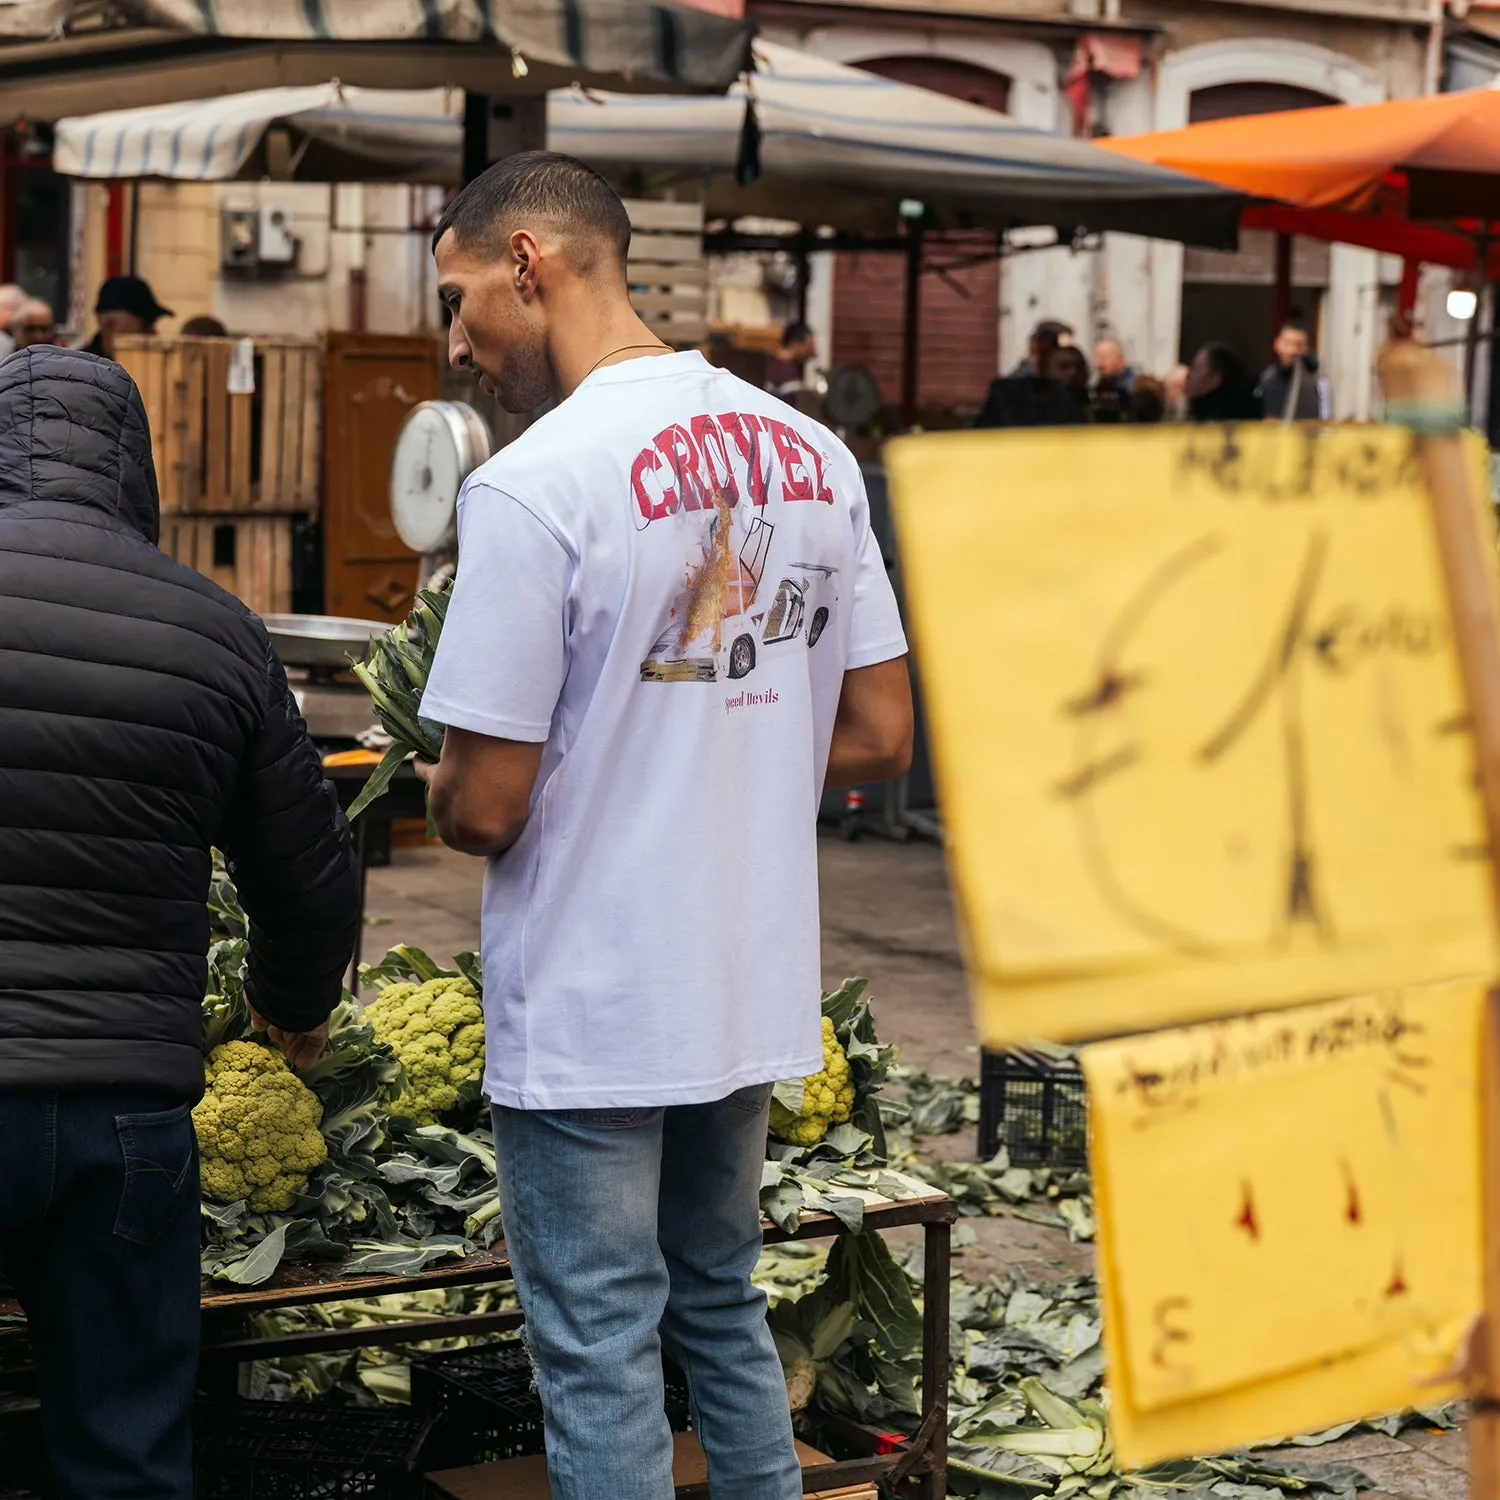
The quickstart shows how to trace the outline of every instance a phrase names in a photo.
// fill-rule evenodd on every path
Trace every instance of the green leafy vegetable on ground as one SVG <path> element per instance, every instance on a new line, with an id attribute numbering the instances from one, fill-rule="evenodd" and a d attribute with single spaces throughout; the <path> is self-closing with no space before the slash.
<path id="1" fill-rule="evenodd" d="M 1016 1267 L 1004 1277 L 971 1282 L 955 1271 L 951 1279 L 949 1423 L 950 1493 L 985 1500 L 1013 1500 L 1020 1494 L 1126 1500 L 1169 1492 L 1200 1500 L 1281 1500 L 1282 1496 L 1327 1495 L 1349 1500 L 1372 1483 L 1356 1469 L 1246 1452 L 1162 1464 L 1127 1474 L 1116 1470 L 1102 1403 L 1101 1321 L 1094 1279 L 1082 1276 L 1054 1284 L 1032 1282 Z M 914 1248 L 892 1258 L 879 1235 L 841 1236 L 826 1253 L 796 1244 L 767 1248 L 755 1278 L 773 1300 L 770 1318 L 799 1432 L 811 1440 L 836 1444 L 839 1421 L 849 1419 L 907 1433 L 915 1431 L 920 1411 L 921 1250 Z M 1441 1426 L 1452 1414 L 1430 1411 L 1386 1420 L 1383 1431 L 1411 1422 Z"/>
<path id="2" fill-rule="evenodd" d="M 922 1137 L 945 1136 L 977 1127 L 979 1112 L 978 1079 L 948 1079 L 897 1066 L 890 1071 L 895 1090 L 881 1099 L 890 1119 L 888 1130 L 892 1163 L 951 1195 L 964 1216 L 992 1216 L 1008 1208 L 1015 1217 L 1065 1231 L 1074 1242 L 1092 1240 L 1095 1230 L 1091 1184 L 1087 1169 L 1078 1166 L 1016 1165 L 1004 1145 L 989 1162 L 939 1159 L 922 1150 Z"/>

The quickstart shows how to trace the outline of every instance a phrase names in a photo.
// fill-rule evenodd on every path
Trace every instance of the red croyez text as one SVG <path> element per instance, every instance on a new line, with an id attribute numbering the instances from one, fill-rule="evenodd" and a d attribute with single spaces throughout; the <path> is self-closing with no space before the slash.
<path id="1" fill-rule="evenodd" d="M 717 498 L 733 506 L 743 501 L 762 508 L 773 500 L 783 502 L 821 501 L 832 505 L 835 496 L 826 478 L 826 457 L 790 425 L 769 417 L 742 412 L 699 416 L 664 429 L 635 458 L 631 473 L 632 489 L 642 526 L 685 511 L 713 510 Z"/>

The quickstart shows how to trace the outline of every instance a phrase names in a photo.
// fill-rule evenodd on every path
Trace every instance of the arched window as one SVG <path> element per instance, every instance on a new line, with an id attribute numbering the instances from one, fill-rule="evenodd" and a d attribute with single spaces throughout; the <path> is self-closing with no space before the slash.
<path id="1" fill-rule="evenodd" d="M 1194 91 L 1189 100 L 1189 124 L 1249 115 L 1281 112 L 1337 104 L 1340 100 L 1310 89 L 1273 82 L 1251 81 L 1226 83 Z"/>
<path id="2" fill-rule="evenodd" d="M 1238 254 L 1189 249 L 1184 257 L 1181 356 L 1187 360 L 1205 342 L 1223 342 L 1232 346 L 1253 372 L 1270 359 L 1271 325 L 1274 318 L 1275 237 L 1266 231 L 1245 231 Z M 1336 104 L 1341 101 L 1308 88 L 1266 81 L 1236 81 L 1195 90 L 1188 99 L 1189 124 Z M 1323 242 L 1300 238 L 1295 244 L 1293 266 L 1293 304 L 1316 335 L 1320 313 L 1330 282 L 1330 246 Z"/>
<path id="3" fill-rule="evenodd" d="M 901 83 L 923 88 L 1003 113 L 1008 111 L 1012 82 L 1010 78 L 985 67 L 937 56 L 891 56 L 860 61 L 858 67 Z"/>

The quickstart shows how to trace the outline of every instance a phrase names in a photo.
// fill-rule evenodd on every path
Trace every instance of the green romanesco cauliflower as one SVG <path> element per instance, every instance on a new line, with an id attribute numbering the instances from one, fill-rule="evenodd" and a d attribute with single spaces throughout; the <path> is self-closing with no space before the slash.
<path id="1" fill-rule="evenodd" d="M 200 1150 L 202 1188 L 206 1197 L 219 1203 L 235 1203 L 243 1198 L 256 1213 L 285 1212 L 308 1187 L 308 1173 L 327 1161 L 327 1148 L 319 1129 L 323 1107 L 315 1094 L 294 1074 L 280 1053 L 252 1041 L 231 1041 L 212 1049 L 205 1061 L 205 1094 L 192 1113 Z"/>
<path id="2" fill-rule="evenodd" d="M 809 1146 L 821 1141 L 832 1124 L 849 1121 L 855 1096 L 848 1058 L 838 1040 L 832 1020 L 825 1016 L 822 1020 L 823 1070 L 803 1079 L 803 1099 L 801 1111 L 794 1113 L 774 1098 L 771 1105 L 770 1130 L 781 1139 L 794 1145 Z"/>
<path id="3" fill-rule="evenodd" d="M 363 1019 L 374 1028 L 377 1039 L 389 1045 L 406 1072 L 406 1086 L 391 1106 L 391 1112 L 420 1126 L 439 1123 L 439 1117 L 457 1106 L 461 1087 L 482 1077 L 485 1059 L 483 1014 L 473 986 L 464 977 L 432 978 L 421 984 L 400 982 L 386 986 L 365 1010 Z"/>

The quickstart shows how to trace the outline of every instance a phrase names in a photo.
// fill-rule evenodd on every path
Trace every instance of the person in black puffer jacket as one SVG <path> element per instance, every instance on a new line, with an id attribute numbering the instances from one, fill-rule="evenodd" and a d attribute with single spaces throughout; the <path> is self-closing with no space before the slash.
<path id="1" fill-rule="evenodd" d="M 133 382 L 119 366 L 84 353 L 37 347 L 0 362 L 0 1273 L 17 1290 L 30 1321 L 47 1447 L 63 1494 L 191 1500 L 190 1410 L 197 1362 L 199 1301 L 197 1160 L 189 1109 L 202 1093 L 201 1000 L 206 985 L 211 847 L 224 849 L 250 921 L 249 996 L 261 1020 L 295 1063 L 315 1058 L 354 948 L 359 894 L 350 835 L 260 620 L 227 593 L 157 550 L 158 500 L 146 415 Z"/>

